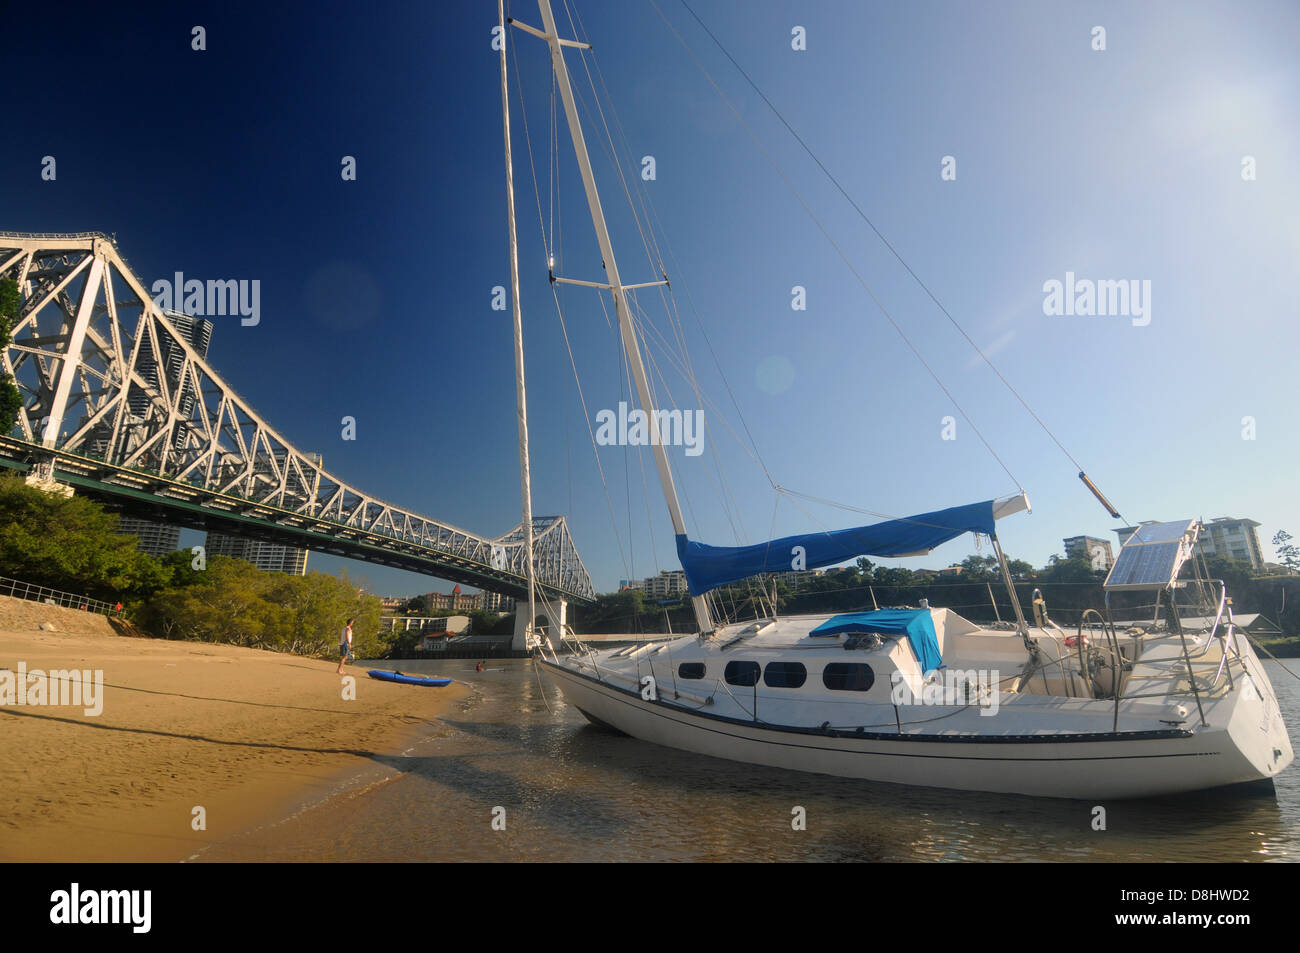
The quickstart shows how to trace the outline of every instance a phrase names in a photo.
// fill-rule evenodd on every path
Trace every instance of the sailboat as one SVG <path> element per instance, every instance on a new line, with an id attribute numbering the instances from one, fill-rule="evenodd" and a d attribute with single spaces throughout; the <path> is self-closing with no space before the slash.
<path id="1" fill-rule="evenodd" d="M 948 789 L 1087 799 L 1146 797 L 1243 784 L 1268 784 L 1294 760 L 1287 730 L 1270 678 L 1234 617 L 1224 583 L 1210 578 L 1196 548 L 1200 524 L 1194 520 L 1141 524 L 1125 543 L 1104 584 L 1104 603 L 1067 632 L 1039 608 L 1026 620 L 1000 540 L 998 522 L 1030 508 L 1024 492 L 847 529 L 792 536 L 748 546 L 711 546 L 689 538 L 663 441 L 650 440 L 699 632 L 657 642 L 596 650 L 564 625 L 538 633 L 529 566 L 528 640 L 538 664 L 586 719 L 647 742 L 713 757 L 817 774 Z M 833 614 L 779 616 L 773 602 L 768 616 L 744 623 L 715 624 L 705 594 L 737 580 L 841 564 L 861 556 L 917 556 L 967 534 L 990 541 L 1016 617 L 1012 624 L 985 626 L 929 604 Z M 512 25 L 546 42 L 605 270 L 606 283 L 589 284 L 612 296 L 629 371 L 650 427 L 658 427 L 635 323 L 620 273 L 601 204 L 563 52 L 586 44 L 560 36 L 549 0 L 539 0 L 540 28 L 507 19 L 498 0 L 501 31 Z M 501 60 L 508 186 L 524 526 L 529 528 L 531 511 L 505 53 Z M 1122 622 L 1124 603 L 1135 596 L 1155 612 Z M 1113 517 L 1119 515 L 1085 474 L 1078 475 Z"/>

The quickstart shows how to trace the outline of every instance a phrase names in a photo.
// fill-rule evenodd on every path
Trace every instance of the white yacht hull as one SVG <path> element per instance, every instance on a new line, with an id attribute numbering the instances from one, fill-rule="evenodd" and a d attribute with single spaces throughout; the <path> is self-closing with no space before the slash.
<path id="1" fill-rule="evenodd" d="M 1275 700 L 1237 693 L 1215 706 L 1208 726 L 1113 733 L 1109 730 L 1112 708 L 1108 702 L 1076 702 L 1074 710 L 1103 730 L 1012 735 L 930 734 L 875 732 L 860 735 L 809 728 L 764 725 L 705 713 L 664 700 L 645 701 L 639 693 L 577 670 L 563 659 L 541 661 L 569 702 L 588 717 L 643 741 L 725 759 L 811 773 L 927 787 L 1084 799 L 1149 797 L 1250 782 L 1273 777 L 1292 760 L 1291 747 Z M 1082 703 L 1096 708 L 1091 714 L 1078 708 Z"/>

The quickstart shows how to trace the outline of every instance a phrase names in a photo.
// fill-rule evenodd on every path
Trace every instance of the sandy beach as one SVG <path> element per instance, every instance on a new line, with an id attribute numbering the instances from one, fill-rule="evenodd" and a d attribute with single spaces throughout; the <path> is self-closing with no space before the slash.
<path id="1" fill-rule="evenodd" d="M 116 633 L 105 618 L 0 596 L 0 789 L 6 793 L 0 813 L 0 861 L 183 861 L 233 834 L 267 823 L 337 789 L 340 779 L 367 767 L 376 767 L 469 693 L 463 684 L 437 689 L 383 683 L 366 677 L 364 664 L 347 667 L 355 682 L 354 698 L 346 699 L 336 662 L 220 645 L 126 637 Z M 102 673 L 102 696 L 93 704 L 55 705 L 2 694 L 25 669 L 29 689 L 44 671 L 74 670 Z M 195 829 L 200 806 L 207 829 Z"/>

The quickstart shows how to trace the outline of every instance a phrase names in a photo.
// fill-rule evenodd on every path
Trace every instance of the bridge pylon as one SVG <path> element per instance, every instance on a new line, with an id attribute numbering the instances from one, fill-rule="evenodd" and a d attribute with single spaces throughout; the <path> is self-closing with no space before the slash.
<path id="1" fill-rule="evenodd" d="M 549 638 L 552 646 L 556 651 L 560 648 L 563 630 L 567 623 L 568 601 L 558 598 L 543 600 L 539 599 L 536 604 L 536 618 L 534 622 L 534 633 L 544 639 Z M 527 647 L 527 636 L 528 609 L 526 600 L 520 600 L 516 605 L 516 611 L 511 649 L 515 651 L 525 651 Z"/>

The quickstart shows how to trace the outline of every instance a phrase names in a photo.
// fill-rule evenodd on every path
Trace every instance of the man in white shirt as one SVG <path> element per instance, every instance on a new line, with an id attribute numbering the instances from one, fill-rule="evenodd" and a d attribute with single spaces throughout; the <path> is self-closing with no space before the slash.
<path id="1" fill-rule="evenodd" d="M 343 630 L 340 637 L 340 650 L 341 658 L 338 670 L 338 674 L 343 675 L 344 666 L 352 655 L 352 646 L 353 634 L 352 630 L 354 619 L 350 618 Z"/>

